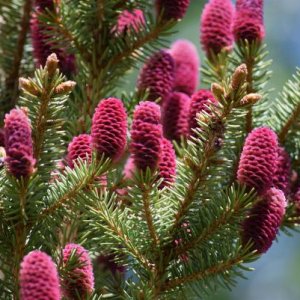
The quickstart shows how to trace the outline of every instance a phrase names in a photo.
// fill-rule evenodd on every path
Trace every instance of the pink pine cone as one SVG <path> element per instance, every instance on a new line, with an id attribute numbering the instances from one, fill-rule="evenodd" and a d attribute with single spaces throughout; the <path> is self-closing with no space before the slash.
<path id="1" fill-rule="evenodd" d="M 289 155 L 285 150 L 284 148 L 280 147 L 278 149 L 278 155 L 277 166 L 276 171 L 273 177 L 273 186 L 281 190 L 287 195 L 290 191 L 290 180 L 292 173 L 291 164 L 291 160 Z"/>
<path id="2" fill-rule="evenodd" d="M 134 121 L 132 125 L 132 129 L 135 129 L 136 126 L 139 126 L 139 123 L 147 123 L 155 125 L 157 125 L 161 124 L 161 108 L 156 103 L 148 101 L 144 101 L 142 102 L 136 106 L 133 117 Z"/>
<path id="3" fill-rule="evenodd" d="M 265 30 L 263 18 L 263 0 L 241 0 L 236 2 L 236 14 L 234 22 L 233 31 L 236 41 L 242 41 L 247 40 L 250 42 L 257 41 L 261 42 L 264 38 L 265 34 Z"/>
<path id="4" fill-rule="evenodd" d="M 236 3 L 236 8 L 237 10 L 244 9 L 250 9 L 252 10 L 254 15 L 262 20 L 263 20 L 263 10 L 264 0 L 237 0 Z"/>
<path id="5" fill-rule="evenodd" d="M 175 63 L 175 79 L 174 86 L 173 90 L 185 93 L 189 95 L 193 94 L 195 91 L 199 82 L 199 77 L 200 59 L 196 48 L 194 44 L 187 40 L 178 40 L 174 43 L 173 43 L 169 52 L 173 58 Z"/>
<path id="6" fill-rule="evenodd" d="M 162 103 L 169 95 L 173 89 L 175 72 L 174 65 L 174 61 L 171 55 L 165 51 L 160 51 L 151 56 L 150 58 L 146 63 L 142 69 L 139 76 L 138 81 L 138 88 L 141 92 L 149 88 L 149 93 L 148 100 L 155 101 L 159 98 Z"/>
<path id="7" fill-rule="evenodd" d="M 68 146 L 67 161 L 70 167 L 74 169 L 74 164 L 77 159 L 80 158 L 83 160 L 91 160 L 92 152 L 91 144 L 92 140 L 91 136 L 87 134 L 81 134 L 78 136 L 74 137 Z"/>
<path id="8" fill-rule="evenodd" d="M 159 178 L 162 178 L 163 180 L 159 187 L 162 188 L 166 186 L 170 186 L 171 184 L 175 182 L 176 168 L 176 158 L 175 151 L 173 147 L 173 144 L 168 140 L 164 138 L 162 140 L 162 146 L 161 155 L 159 163 Z"/>
<path id="9" fill-rule="evenodd" d="M 270 129 L 265 127 L 260 127 L 249 133 L 246 139 L 240 159 L 237 176 L 239 182 L 245 184 L 250 188 L 254 188 L 260 193 L 270 188 L 273 182 L 273 177 L 276 171 L 278 159 L 278 142 L 276 133 Z"/>
<path id="10" fill-rule="evenodd" d="M 286 201 L 284 194 L 280 189 L 272 188 L 267 190 L 260 201 L 256 203 L 250 211 L 248 219 L 247 217 L 242 225 L 242 244 L 245 245 L 249 242 L 253 243 L 251 250 L 256 250 L 260 254 L 264 253 L 271 247 L 272 243 L 276 236 L 285 213 Z"/>
<path id="11" fill-rule="evenodd" d="M 61 299 L 60 294 L 60 290 L 58 274 L 54 263 L 51 258 L 46 254 L 38 250 L 36 250 L 31 252 L 25 256 L 21 265 L 19 280 L 20 280 L 20 300 L 57 300 Z"/>
<path id="12" fill-rule="evenodd" d="M 40 0 L 35 2 L 36 7 L 36 13 L 32 14 L 30 23 L 33 52 L 34 56 L 37 66 L 44 66 L 46 62 L 48 56 L 54 52 L 57 54 L 59 61 L 59 67 L 62 73 L 68 76 L 75 73 L 76 69 L 75 64 L 75 56 L 72 54 L 68 54 L 65 49 L 59 48 L 52 42 L 48 41 L 49 37 L 45 33 L 45 31 L 50 30 L 52 29 L 44 24 L 39 20 L 39 13 L 45 13 L 47 9 L 54 12 L 55 8 L 54 1 L 46 0 L 44 1 Z"/>
<path id="13" fill-rule="evenodd" d="M 177 92 L 173 92 L 163 105 L 162 114 L 162 122 L 163 126 L 164 136 L 171 140 L 180 141 L 181 137 L 186 137 L 189 132 L 189 121 L 190 97 L 183 93 Z"/>
<path id="14" fill-rule="evenodd" d="M 147 102 L 143 102 L 136 107 L 134 114 L 132 127 L 131 134 L 131 142 L 130 149 L 135 166 L 139 169 L 145 171 L 148 166 L 151 170 L 155 170 L 158 165 L 159 160 L 161 153 L 161 147 L 162 129 L 161 125 L 156 122 L 160 119 L 160 109 L 158 105 L 154 103 Z"/>
<path id="15" fill-rule="evenodd" d="M 103 154 L 108 157 L 115 161 L 119 159 L 123 155 L 125 148 L 126 144 L 127 124 L 127 115 L 122 101 L 116 98 L 108 98 L 101 101 L 98 105 L 93 116 L 92 123 L 91 133 L 93 146 L 97 151 L 99 155 Z"/>
<path id="16" fill-rule="evenodd" d="M 209 90 L 201 89 L 200 90 L 193 94 L 191 99 L 189 115 L 189 124 L 190 134 L 192 135 L 194 134 L 193 129 L 197 128 L 198 127 L 197 118 L 197 114 L 202 112 L 206 112 L 209 113 L 210 111 L 209 107 L 207 107 L 211 104 L 216 104 L 217 102 L 213 95 Z"/>
<path id="17" fill-rule="evenodd" d="M 76 256 L 78 260 L 79 266 L 68 273 L 68 277 L 63 280 L 63 286 L 64 296 L 68 299 L 84 299 L 93 292 L 94 286 L 94 282 L 93 267 L 87 250 L 81 246 L 77 244 L 67 244 L 63 250 L 63 262 L 67 265 L 69 259 L 72 253 Z"/>
<path id="18" fill-rule="evenodd" d="M 145 23 L 145 20 L 143 11 L 139 9 L 135 9 L 132 11 L 124 10 L 118 17 L 117 23 L 113 30 L 117 35 L 124 34 L 131 30 L 133 30 L 137 33 Z"/>
<path id="19" fill-rule="evenodd" d="M 234 15 L 234 8 L 230 0 L 210 0 L 205 6 L 201 18 L 201 41 L 202 47 L 206 53 L 207 57 L 211 55 L 211 53 L 218 54 L 224 49 L 231 50 L 233 46 L 233 42 L 232 27 Z"/>
<path id="20" fill-rule="evenodd" d="M 166 21 L 174 19 L 174 20 L 178 20 L 183 18 L 190 4 L 190 0 L 156 0 L 156 7 L 157 13 L 158 15 L 162 14 L 162 18 Z"/>
<path id="21" fill-rule="evenodd" d="M 35 160 L 33 156 L 33 147 L 31 133 L 31 129 L 30 122 L 25 112 L 21 109 L 12 109 L 9 114 L 6 114 L 4 122 L 5 124 L 5 139 L 6 157 L 5 161 L 9 171 L 12 174 L 17 178 L 30 176 L 34 170 Z"/>

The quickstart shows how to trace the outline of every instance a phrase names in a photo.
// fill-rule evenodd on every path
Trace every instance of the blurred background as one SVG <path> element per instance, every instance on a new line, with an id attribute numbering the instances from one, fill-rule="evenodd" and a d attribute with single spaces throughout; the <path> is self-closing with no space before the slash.
<path id="1" fill-rule="evenodd" d="M 245 274 L 249 280 L 238 279 L 236 288 L 229 292 L 221 289 L 213 296 L 209 300 L 300 300 L 300 234 L 295 233 L 292 238 L 281 233 L 278 240 L 266 254 L 261 257 L 261 259 L 252 265 L 255 271 Z M 295 72 L 296 66 L 300 66 L 300 0 L 265 0 L 265 9 L 266 43 L 268 44 L 269 58 L 273 60 L 273 76 L 270 82 L 270 86 L 275 89 L 271 96 L 276 97 L 277 93 L 282 90 L 282 86 L 291 76 Z M 208 1 L 198 0 L 191 0 L 192 3 L 186 16 L 180 24 L 176 27 L 177 33 L 171 37 L 171 41 L 181 38 L 187 39 L 193 42 L 198 47 L 200 55 L 203 61 L 203 53 L 199 41 L 199 22 L 204 3 Z M 127 91 L 134 87 L 137 74 L 134 71 L 128 78 L 131 84 L 126 86 Z"/>

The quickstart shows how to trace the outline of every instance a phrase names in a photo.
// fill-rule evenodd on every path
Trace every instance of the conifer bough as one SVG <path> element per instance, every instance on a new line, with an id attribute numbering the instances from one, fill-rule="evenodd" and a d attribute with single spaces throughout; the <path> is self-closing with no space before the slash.
<path id="1" fill-rule="evenodd" d="M 199 6 L 201 42 L 206 58 L 199 72 L 200 60 L 195 45 L 183 37 L 171 44 L 167 41 L 174 25 L 186 16 L 190 0 L 126 1 L 51 1 L 23 1 L 5 4 L 0 31 L 0 90 L 3 104 L 0 109 L 0 150 L 0 298 L 26 300 L 65 299 L 200 299 L 205 294 L 214 294 L 216 286 L 232 287 L 236 276 L 247 270 L 246 265 L 257 259 L 273 245 L 279 231 L 290 233 L 300 225 L 299 147 L 300 97 L 300 72 L 296 73 L 276 99 L 269 99 L 265 86 L 270 73 L 264 45 L 263 0 L 237 0 L 235 10 L 231 1 L 208 0 L 202 13 Z M 118 89 L 126 73 L 134 67 L 140 67 L 136 90 Z M 7 82 L 13 74 L 14 86 L 20 87 L 17 105 L 7 96 L 17 93 Z M 204 83 L 208 83 L 212 89 L 205 89 Z"/>

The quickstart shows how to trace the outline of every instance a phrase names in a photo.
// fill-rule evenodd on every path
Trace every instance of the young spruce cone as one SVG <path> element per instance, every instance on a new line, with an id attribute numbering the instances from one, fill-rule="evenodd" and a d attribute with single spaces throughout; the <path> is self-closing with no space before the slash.
<path id="1" fill-rule="evenodd" d="M 146 63 L 142 69 L 138 79 L 138 89 L 141 91 L 149 90 L 148 100 L 155 101 L 159 99 L 162 104 L 171 92 L 173 88 L 175 75 L 174 61 L 171 55 L 165 51 L 159 51 L 152 56 Z"/>
<path id="2" fill-rule="evenodd" d="M 245 184 L 250 188 L 254 188 L 261 193 L 270 188 L 273 182 L 273 177 L 276 171 L 278 159 L 278 142 L 276 133 L 270 129 L 265 127 L 260 127 L 249 133 L 246 139 L 240 159 L 237 176 L 238 182 Z"/>
<path id="3" fill-rule="evenodd" d="M 127 124 L 127 117 L 125 109 L 121 100 L 114 98 L 109 98 L 101 101 L 98 105 L 93 116 L 91 129 L 92 145 L 97 151 L 100 156 L 103 154 L 108 157 L 115 161 L 119 159 L 122 155 L 125 149 L 126 144 Z"/>
<path id="4" fill-rule="evenodd" d="M 88 253 L 86 249 L 79 245 L 75 244 L 67 244 L 63 251 L 63 262 L 67 265 L 69 260 L 72 253 L 76 256 L 79 266 L 68 273 L 66 278 L 64 278 L 63 283 L 63 288 L 64 296 L 68 299 L 85 299 L 93 292 L 94 286 L 94 282 L 93 267 Z"/>
<path id="5" fill-rule="evenodd" d="M 248 42 L 256 41 L 261 42 L 265 35 L 265 31 L 263 17 L 263 0 L 239 0 L 236 4 L 236 12 L 233 29 L 234 36 L 236 41 L 241 41 L 248 40 Z"/>
<path id="6" fill-rule="evenodd" d="M 38 250 L 36 250 L 31 252 L 25 256 L 21 265 L 19 280 L 20 280 L 20 300 L 60 300 L 60 290 L 58 274 L 54 263 L 50 257 L 46 254 Z"/>
<path id="7" fill-rule="evenodd" d="M 35 60 L 38 66 L 44 66 L 49 55 L 54 52 L 56 53 L 59 59 L 59 67 L 62 73 L 68 76 L 75 73 L 75 55 L 67 53 L 66 49 L 60 48 L 57 47 L 54 42 L 49 42 L 49 36 L 45 32 L 53 29 L 42 22 L 39 17 L 41 13 L 46 13 L 46 9 L 53 13 L 55 12 L 55 8 L 54 1 L 48 0 L 36 0 L 35 3 L 36 12 L 32 14 L 30 24 L 32 42 L 33 48 L 33 52 Z"/>
<path id="8" fill-rule="evenodd" d="M 181 137 L 186 137 L 189 132 L 189 125 L 188 120 L 190 105 L 190 97 L 183 93 L 179 92 L 174 92 L 164 103 L 162 109 L 162 122 L 163 126 L 164 136 L 171 140 L 180 141 Z"/>
<path id="9" fill-rule="evenodd" d="M 290 181 L 292 173 L 291 164 L 291 160 L 289 155 L 285 150 L 283 147 L 279 147 L 278 150 L 278 155 L 277 166 L 276 171 L 273 177 L 273 186 L 283 191 L 285 195 L 289 194 L 290 190 Z"/>
<path id="10" fill-rule="evenodd" d="M 191 99 L 189 115 L 189 123 L 190 135 L 194 135 L 193 129 L 197 128 L 198 126 L 197 118 L 197 114 L 203 112 L 209 113 L 211 111 L 210 110 L 208 106 L 211 104 L 217 103 L 217 101 L 214 97 L 210 90 L 201 89 L 200 90 L 193 94 Z"/>
<path id="11" fill-rule="evenodd" d="M 159 177 L 163 179 L 163 180 L 159 187 L 162 188 L 166 186 L 168 186 L 175 182 L 176 168 L 176 157 L 173 145 L 170 141 L 164 138 L 162 140 L 162 145 L 161 155 L 159 163 Z"/>
<path id="12" fill-rule="evenodd" d="M 176 91 L 185 93 L 188 95 L 192 95 L 195 91 L 199 82 L 199 75 L 200 61 L 197 50 L 193 43 L 192 43 L 187 40 L 178 40 L 174 43 L 173 43 L 169 52 L 172 56 L 174 60 L 175 64 L 175 80 L 173 90 Z"/>
<path id="13" fill-rule="evenodd" d="M 5 161 L 8 168 L 9 172 L 17 178 L 30 176 L 34 170 L 35 160 L 33 156 L 33 147 L 31 133 L 31 127 L 30 122 L 25 112 L 21 109 L 17 108 L 18 109 L 12 109 L 9 114 L 6 114 L 4 122 L 5 124 L 5 141 L 6 157 Z"/>
<path id="14" fill-rule="evenodd" d="M 273 241 L 275 238 L 283 218 L 285 212 L 286 202 L 285 196 L 281 190 L 275 188 L 271 188 L 264 193 L 261 200 L 255 204 L 251 210 L 250 209 L 249 217 L 245 219 L 242 225 L 242 244 L 245 245 L 249 242 L 253 243 L 251 250 L 257 250 L 257 252 L 261 254 L 266 252 L 271 246 Z"/>
<path id="15" fill-rule="evenodd" d="M 231 50 L 233 46 L 232 26 L 234 14 L 234 8 L 230 0 L 210 0 L 205 6 L 201 18 L 201 41 L 202 47 L 208 57 L 210 57 L 212 53 L 216 55 L 222 51 L 222 49 Z"/>
<path id="16" fill-rule="evenodd" d="M 145 20 L 144 15 L 142 10 L 138 9 L 134 9 L 133 11 L 123 10 L 125 11 L 121 12 L 118 18 L 116 26 L 114 26 L 113 31 L 114 32 L 118 35 L 125 34 L 133 30 L 134 32 L 138 32 L 145 23 Z"/>
<path id="17" fill-rule="evenodd" d="M 131 134 L 131 142 L 130 149 L 135 166 L 139 169 L 145 171 L 148 167 L 152 170 L 156 169 L 158 165 L 161 153 L 162 126 L 157 122 L 160 118 L 160 110 L 159 106 L 154 103 L 147 102 L 143 102 L 137 106 L 135 110 L 133 120 Z"/>
<path id="18" fill-rule="evenodd" d="M 74 137 L 68 146 L 67 161 L 70 167 L 74 169 L 74 164 L 79 157 L 83 160 L 91 160 L 92 152 L 91 144 L 92 140 L 90 135 L 86 134 L 81 134 L 78 136 Z"/>

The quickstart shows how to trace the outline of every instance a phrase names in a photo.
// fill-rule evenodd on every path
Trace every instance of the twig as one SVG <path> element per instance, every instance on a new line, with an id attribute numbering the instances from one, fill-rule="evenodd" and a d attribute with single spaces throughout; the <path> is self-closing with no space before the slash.
<path id="1" fill-rule="evenodd" d="M 287 121 L 280 131 L 278 135 L 279 139 L 282 144 L 285 142 L 285 139 L 290 129 L 295 122 L 296 122 L 300 115 L 300 105 L 298 105 L 296 109 Z"/>
<path id="2" fill-rule="evenodd" d="M 5 81 L 6 91 L 8 91 L 10 106 L 13 107 L 16 105 L 18 94 L 18 79 L 20 71 L 21 63 L 23 56 L 26 39 L 29 28 L 30 22 L 30 15 L 32 7 L 32 0 L 26 0 L 23 7 L 23 15 L 20 24 L 20 30 L 16 47 L 16 51 L 13 60 L 13 64 L 10 72 L 7 77 Z"/>
<path id="3" fill-rule="evenodd" d="M 200 271 L 183 277 L 168 281 L 163 285 L 162 290 L 164 292 L 169 290 L 174 289 L 182 285 L 196 280 L 198 281 L 203 280 L 208 277 L 211 276 L 230 270 L 233 266 L 239 263 L 243 263 L 244 255 L 238 255 L 238 256 L 222 263 L 220 263 L 216 265 L 205 270 Z"/>

